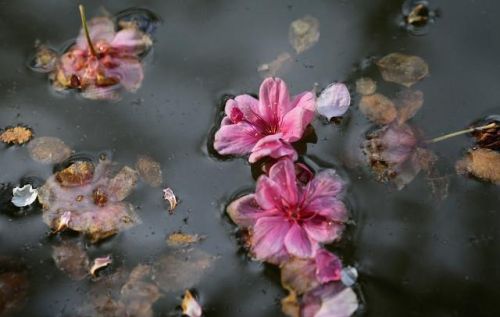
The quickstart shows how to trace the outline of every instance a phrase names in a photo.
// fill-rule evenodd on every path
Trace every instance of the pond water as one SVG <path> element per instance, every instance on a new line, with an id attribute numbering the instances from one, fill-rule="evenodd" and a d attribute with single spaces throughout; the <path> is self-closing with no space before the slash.
<path id="1" fill-rule="evenodd" d="M 439 8 L 441 15 L 422 37 L 411 35 L 398 25 L 402 1 L 379 0 L 327 1 L 244 1 L 240 0 L 186 1 L 106 1 L 104 5 L 110 13 L 136 6 L 146 7 L 162 17 L 164 24 L 157 30 L 155 47 L 145 62 L 145 78 L 139 92 L 125 94 L 119 102 L 91 101 L 71 95 L 59 95 L 51 90 L 46 75 L 31 72 L 25 65 L 37 39 L 60 48 L 81 28 L 77 8 L 74 2 L 22 0 L 0 3 L 0 127 L 21 123 L 30 126 L 37 136 L 56 136 L 81 154 L 110 153 L 115 161 L 133 166 L 138 155 L 145 153 L 161 163 L 166 184 L 173 189 L 181 201 L 173 214 L 169 214 L 160 189 L 140 184 L 128 200 L 136 207 L 143 223 L 95 245 L 87 245 L 91 257 L 112 254 L 115 263 L 103 273 L 108 274 L 120 267 L 132 268 L 139 263 L 153 263 L 161 256 L 173 251 L 164 241 L 169 234 L 179 230 L 207 237 L 197 247 L 217 257 L 213 267 L 195 287 L 208 317 L 282 316 L 279 300 L 286 295 L 279 282 L 279 271 L 274 267 L 249 260 L 234 237 L 236 229 L 224 212 L 226 204 L 238 193 L 255 188 L 249 164 L 244 158 L 224 160 L 209 154 L 207 143 L 219 117 L 224 96 L 247 92 L 256 94 L 263 77 L 256 69 L 286 51 L 293 55 L 290 66 L 277 74 L 287 82 L 292 94 L 311 89 L 315 83 L 324 88 L 333 81 L 345 81 L 353 89 L 355 80 L 365 75 L 376 79 L 383 94 L 394 96 L 401 87 L 384 82 L 372 61 L 394 51 L 420 56 L 429 63 L 430 75 L 414 86 L 425 94 L 425 104 L 413 120 L 429 138 L 463 128 L 479 117 L 499 112 L 500 43 L 498 39 L 500 3 L 494 0 L 431 1 L 431 8 Z M 355 289 L 363 304 L 356 316 L 498 316 L 500 215 L 499 187 L 456 175 L 453 163 L 461 157 L 471 142 L 464 136 L 431 146 L 440 158 L 439 171 L 449 179 L 448 197 L 436 200 L 423 174 L 402 190 L 378 182 L 358 158 L 359 136 L 371 127 L 356 106 L 360 96 L 353 94 L 353 107 L 339 125 L 316 119 L 313 123 L 318 143 L 308 145 L 306 159 L 322 167 L 335 167 L 349 182 L 348 202 L 353 220 L 341 242 L 332 247 L 346 265 L 356 266 L 360 275 Z M 71 316 L 85 300 L 92 280 L 72 281 L 53 264 L 51 247 L 61 238 L 50 234 L 37 206 L 19 215 L 2 199 L 0 222 L 0 256 L 15 258 L 26 266 L 30 285 L 27 299 L 17 316 Z M 55 167 L 34 162 L 25 147 L 0 146 L 0 183 L 18 184 L 23 177 L 49 178 Z M 295 56 L 287 38 L 290 22 L 306 15 L 316 16 L 320 23 L 320 40 L 310 49 Z M 153 305 L 155 316 L 171 316 L 179 304 L 182 292 L 169 292 Z M 83 1 L 89 17 L 97 13 L 102 1 Z"/>

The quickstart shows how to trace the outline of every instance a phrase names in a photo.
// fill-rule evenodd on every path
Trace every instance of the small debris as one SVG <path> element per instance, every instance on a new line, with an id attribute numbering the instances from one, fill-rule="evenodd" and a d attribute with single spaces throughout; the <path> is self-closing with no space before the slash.
<path id="1" fill-rule="evenodd" d="M 297 53 L 297 55 L 309 49 L 318 42 L 320 36 L 319 27 L 320 27 L 319 20 L 316 18 L 308 15 L 304 17 L 296 20 L 291 23 L 289 31 L 289 39 L 290 43 Z"/>
<path id="2" fill-rule="evenodd" d="M 58 269 L 65 273 L 73 280 L 81 280 L 87 276 L 89 268 L 89 260 L 87 255 L 83 247 L 80 243 L 76 243 L 67 241 L 65 241 L 60 245 L 51 247 L 53 248 L 52 257 Z"/>
<path id="3" fill-rule="evenodd" d="M 178 202 L 177 203 L 177 199 L 172 189 L 170 188 L 165 188 L 167 189 L 163 189 L 163 196 L 164 200 L 168 201 L 170 205 L 169 210 L 170 213 L 171 211 L 171 214 L 176 207 Z"/>
<path id="4" fill-rule="evenodd" d="M 491 182 L 496 184 L 500 184 L 500 153 L 489 149 L 480 148 L 469 151 L 464 158 L 456 163 L 456 169 L 459 174 L 470 174 L 482 180 Z"/>
<path id="5" fill-rule="evenodd" d="M 402 10 L 403 20 L 402 25 L 406 28 L 409 33 L 416 35 L 422 35 L 427 33 L 429 28 L 429 24 L 435 22 L 435 18 L 438 17 L 438 12 L 430 9 L 428 1 L 424 0 L 406 0 L 402 6 Z"/>
<path id="6" fill-rule="evenodd" d="M 323 115 L 329 120 L 334 117 L 339 117 L 343 115 L 348 109 L 350 105 L 351 100 L 348 88 L 344 84 L 340 83 L 333 83 L 323 90 L 318 98 L 316 102 L 316 108 L 319 114 Z"/>
<path id="7" fill-rule="evenodd" d="M 189 317 L 201 317 L 202 315 L 202 308 L 200 305 L 189 290 L 186 290 L 181 304 L 182 311 L 183 315 L 185 315 Z"/>
<path id="8" fill-rule="evenodd" d="M 153 187 L 159 187 L 163 181 L 163 177 L 160 163 L 156 161 L 150 157 L 145 155 L 140 155 L 136 163 L 135 167 L 138 172 L 140 177 L 148 184 Z"/>
<path id="9" fill-rule="evenodd" d="M 89 271 L 92 276 L 95 276 L 95 273 L 100 269 L 106 267 L 112 263 L 112 260 L 110 255 L 109 255 L 105 257 L 96 258 L 93 263 Z"/>
<path id="10" fill-rule="evenodd" d="M 59 219 L 59 223 L 55 230 L 55 232 L 59 232 L 67 228 L 68 228 L 70 220 L 71 220 L 71 211 L 65 211 L 61 217 Z"/>
<path id="11" fill-rule="evenodd" d="M 348 287 L 349 287 L 355 284 L 358 278 L 358 272 L 356 268 L 354 267 L 348 266 L 344 268 L 343 268 L 341 272 L 341 280 L 344 285 Z"/>
<path id="12" fill-rule="evenodd" d="M 356 92 L 360 94 L 361 95 L 366 96 L 374 94 L 376 92 L 377 86 L 376 82 L 372 79 L 367 77 L 362 77 L 364 78 L 359 78 L 356 82 Z"/>
<path id="13" fill-rule="evenodd" d="M 283 71 L 283 68 L 288 65 L 289 65 L 292 60 L 292 56 L 287 52 L 284 52 L 280 54 L 274 60 L 268 63 L 260 64 L 262 65 L 258 66 L 257 70 L 264 78 L 269 77 L 274 77 L 276 76 Z"/>
<path id="14" fill-rule="evenodd" d="M 38 194 L 38 190 L 33 188 L 31 184 L 27 184 L 22 187 L 17 187 L 13 188 L 12 193 L 12 198 L 11 202 L 17 207 L 23 207 L 31 205 L 37 198 Z"/>
<path id="15" fill-rule="evenodd" d="M 35 53 L 28 62 L 28 67 L 35 72 L 44 73 L 52 72 L 55 68 L 58 60 L 58 55 L 56 51 L 52 49 L 45 45 L 40 45 L 36 42 L 36 51 Z"/>
<path id="16" fill-rule="evenodd" d="M 12 144 L 21 145 L 27 143 L 33 137 L 33 133 L 31 129 L 23 126 L 18 126 L 6 128 L 0 134 L 0 141 L 7 144 Z"/>
<path id="17" fill-rule="evenodd" d="M 27 147 L 30 155 L 32 159 L 41 163 L 46 164 L 53 164 L 60 163 L 70 157 L 72 151 L 63 141 L 58 138 L 52 137 L 37 137 L 30 142 Z"/>
<path id="18" fill-rule="evenodd" d="M 385 81 L 397 83 L 405 86 L 410 87 L 414 84 L 428 75 L 428 65 L 423 59 L 417 56 L 412 56 L 399 53 L 391 53 L 379 60 L 376 63 L 380 70 Z"/>
<path id="19" fill-rule="evenodd" d="M 377 93 L 375 94 L 362 97 L 359 103 L 359 108 L 362 113 L 371 121 L 375 123 L 383 125 L 388 124 L 396 119 L 398 113 L 396 108 L 393 102 L 388 98 L 381 94 Z"/>
<path id="20" fill-rule="evenodd" d="M 170 234 L 167 239 L 167 244 L 172 247 L 175 247 L 188 245 L 198 243 L 199 241 L 203 239 L 203 237 L 196 234 L 190 235 L 192 234 L 187 234 L 180 232 L 177 232 Z"/>

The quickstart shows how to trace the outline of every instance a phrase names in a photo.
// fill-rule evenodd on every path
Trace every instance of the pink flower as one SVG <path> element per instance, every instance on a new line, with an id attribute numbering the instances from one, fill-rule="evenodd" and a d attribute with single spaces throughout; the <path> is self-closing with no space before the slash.
<path id="1" fill-rule="evenodd" d="M 228 206 L 227 211 L 234 222 L 240 226 L 249 229 L 251 234 L 251 248 L 257 259 L 277 263 L 281 262 L 291 255 L 303 258 L 314 257 L 321 243 L 329 243 L 339 238 L 347 218 L 347 212 L 345 206 L 340 200 L 343 183 L 335 172 L 330 169 L 321 171 L 311 180 L 305 184 L 300 183 L 297 178 L 293 161 L 289 158 L 284 158 L 271 167 L 268 175 L 263 175 L 257 180 L 256 193 L 244 196 L 234 201 Z"/>
<path id="2" fill-rule="evenodd" d="M 315 95 L 311 92 L 304 92 L 290 100 L 289 93 L 286 85 L 280 78 L 266 78 L 261 85 L 258 100 L 249 95 L 240 95 L 227 101 L 225 108 L 225 116 L 222 121 L 221 126 L 215 135 L 214 147 L 217 152 L 223 155 L 243 155 L 250 154 L 249 161 L 253 163 L 266 156 L 274 158 L 289 157 L 296 161 L 298 155 L 291 144 L 301 139 L 305 129 L 313 121 L 315 108 Z"/>
<path id="3" fill-rule="evenodd" d="M 359 306 L 358 298 L 352 288 L 348 288 L 339 283 L 330 283 L 319 287 L 311 292 L 306 293 L 302 299 L 301 308 L 301 317 L 347 317 L 352 316 Z"/>
<path id="4" fill-rule="evenodd" d="M 128 91 L 136 91 L 140 86 L 144 76 L 139 56 L 147 50 L 152 44 L 151 38 L 134 27 L 129 27 L 116 32 L 115 25 L 109 17 L 98 17 L 89 21 L 88 26 L 90 39 L 93 44 L 93 49 L 89 44 L 82 29 L 74 45 L 64 54 L 60 58 L 55 70 L 52 75 L 53 84 L 56 89 L 79 89 L 84 97 L 92 99 L 115 99 L 119 97 L 116 89 L 123 88 Z"/>

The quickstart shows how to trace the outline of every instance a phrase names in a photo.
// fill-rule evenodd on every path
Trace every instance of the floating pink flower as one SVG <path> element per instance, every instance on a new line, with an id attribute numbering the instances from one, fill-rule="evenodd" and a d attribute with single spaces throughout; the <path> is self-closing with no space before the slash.
<path id="1" fill-rule="evenodd" d="M 343 187 L 343 183 L 335 172 L 330 169 L 324 170 L 316 174 L 314 178 L 305 184 L 301 183 L 297 178 L 293 161 L 289 158 L 284 158 L 271 167 L 268 175 L 263 175 L 257 180 L 256 193 L 244 196 L 232 202 L 228 207 L 227 212 L 235 223 L 242 227 L 249 229 L 251 248 L 257 259 L 277 263 L 282 261 L 291 255 L 303 258 L 314 257 L 321 243 L 329 243 L 339 238 L 347 218 L 347 211 L 340 198 Z"/>
<path id="2" fill-rule="evenodd" d="M 291 144 L 301 139 L 307 126 L 313 121 L 315 109 L 315 95 L 311 92 L 304 92 L 290 99 L 289 93 L 286 85 L 280 78 L 266 78 L 261 85 L 258 100 L 249 95 L 240 95 L 227 101 L 225 108 L 225 116 L 222 121 L 221 126 L 215 135 L 214 147 L 217 152 L 223 155 L 243 155 L 250 154 L 249 161 L 253 163 L 264 157 L 270 157 L 274 158 L 289 157 L 296 161 L 298 155 Z"/>
<path id="3" fill-rule="evenodd" d="M 61 56 L 52 75 L 53 85 L 56 89 L 79 89 L 84 97 L 92 99 L 115 99 L 119 97 L 117 90 L 123 88 L 128 91 L 136 91 L 140 86 L 144 76 L 139 54 L 144 53 L 152 44 L 151 38 L 136 27 L 131 26 L 116 32 L 114 23 L 110 17 L 98 17 L 90 20 L 87 26 L 83 10 L 81 7 L 81 11 L 83 27 L 74 45 L 65 53 Z"/>

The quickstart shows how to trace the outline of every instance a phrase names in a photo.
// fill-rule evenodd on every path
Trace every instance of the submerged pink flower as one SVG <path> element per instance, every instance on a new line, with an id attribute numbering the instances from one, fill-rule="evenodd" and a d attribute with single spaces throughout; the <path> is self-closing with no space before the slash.
<path id="1" fill-rule="evenodd" d="M 243 155 L 250 154 L 249 161 L 253 163 L 266 156 L 274 158 L 289 157 L 296 161 L 298 155 L 291 144 L 301 139 L 307 126 L 311 123 L 314 117 L 315 105 L 315 95 L 311 92 L 304 92 L 290 99 L 289 93 L 286 85 L 280 78 L 266 78 L 261 85 L 258 100 L 249 95 L 240 95 L 227 101 L 225 108 L 225 116 L 222 121 L 221 126 L 215 135 L 214 147 L 217 152 L 223 155 Z"/>
<path id="2" fill-rule="evenodd" d="M 251 234 L 251 248 L 257 259 L 276 263 L 286 259 L 290 255 L 303 258 L 314 257 L 321 243 L 329 243 L 339 238 L 347 218 L 347 212 L 345 206 L 340 199 L 343 184 L 335 171 L 328 169 L 320 172 L 306 184 L 301 183 L 297 178 L 293 161 L 285 157 L 270 168 L 269 175 L 263 175 L 257 180 L 256 193 L 244 196 L 234 201 L 228 206 L 227 211 L 234 222 L 240 226 L 249 229 Z"/>
<path id="3" fill-rule="evenodd" d="M 134 91 L 139 88 L 144 77 L 139 55 L 145 52 L 152 44 L 151 38 L 135 27 L 131 26 L 116 32 L 114 22 L 109 17 L 98 17 L 88 21 L 88 37 L 86 39 L 85 28 L 82 29 L 74 45 L 65 53 L 61 56 L 52 76 L 53 84 L 56 89 L 79 89 L 84 97 L 92 99 L 113 99 L 118 97 L 117 88 L 123 88 L 128 91 Z"/>

